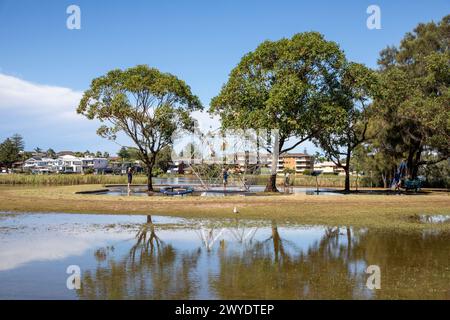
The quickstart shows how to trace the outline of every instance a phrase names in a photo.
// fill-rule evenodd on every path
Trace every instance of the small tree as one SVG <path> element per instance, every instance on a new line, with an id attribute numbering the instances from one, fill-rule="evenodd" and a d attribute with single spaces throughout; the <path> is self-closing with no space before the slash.
<path id="1" fill-rule="evenodd" d="M 152 172 L 158 153 L 165 147 L 172 144 L 173 136 L 177 130 L 191 130 L 194 122 L 190 115 L 192 111 L 201 110 L 202 106 L 198 98 L 192 94 L 190 88 L 184 82 L 173 75 L 166 73 L 162 73 L 156 69 L 143 65 L 138 66 L 124 70 L 114 70 L 109 72 L 104 76 L 94 79 L 89 89 L 85 91 L 78 107 L 77 112 L 84 115 L 89 119 L 96 119 L 109 124 L 100 126 L 97 132 L 100 136 L 115 140 L 118 132 L 124 132 L 137 146 L 139 159 L 145 164 L 148 178 L 148 190 L 153 192 L 152 179 Z"/>
<path id="2" fill-rule="evenodd" d="M 121 159 L 122 157 L 122 161 L 126 160 L 130 158 L 130 152 L 129 152 L 127 147 L 124 146 L 123 145 L 117 154 Z"/>
<path id="3" fill-rule="evenodd" d="M 164 173 L 169 169 L 172 162 L 172 151 L 173 151 L 171 146 L 167 146 L 163 148 L 162 148 L 157 157 L 156 158 L 155 166 L 158 168 Z"/>
<path id="4" fill-rule="evenodd" d="M 46 152 L 46 156 L 50 158 L 56 158 L 56 156 L 57 156 L 55 151 L 51 148 L 49 148 Z"/>

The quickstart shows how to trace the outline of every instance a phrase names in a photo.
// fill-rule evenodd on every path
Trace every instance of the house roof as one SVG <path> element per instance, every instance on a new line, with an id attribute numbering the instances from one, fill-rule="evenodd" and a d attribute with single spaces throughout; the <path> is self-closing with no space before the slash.
<path id="1" fill-rule="evenodd" d="M 281 154 L 280 157 L 285 158 L 294 157 L 292 158 L 299 157 L 311 157 L 313 156 L 303 153 L 283 153 L 285 154 Z"/>
<path id="2" fill-rule="evenodd" d="M 328 166 L 335 167 L 337 166 L 334 162 L 330 161 L 324 161 L 326 162 L 317 163 L 313 166 L 318 167 L 326 167 Z"/>
<path id="3" fill-rule="evenodd" d="M 74 153 L 75 152 L 69 151 L 61 151 L 56 153 L 58 154 L 57 155 L 59 156 L 72 155 L 73 157 Z"/>

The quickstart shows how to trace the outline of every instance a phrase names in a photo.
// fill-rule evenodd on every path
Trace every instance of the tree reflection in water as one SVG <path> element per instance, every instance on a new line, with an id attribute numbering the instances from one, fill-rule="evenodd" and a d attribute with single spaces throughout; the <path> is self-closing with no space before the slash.
<path id="1" fill-rule="evenodd" d="M 360 274 L 355 274 L 349 271 L 349 255 L 347 242 L 340 243 L 341 237 L 340 228 L 326 228 L 322 239 L 318 242 L 314 242 L 306 251 L 299 248 L 295 242 L 282 238 L 276 221 L 271 222 L 271 236 L 265 240 L 245 249 L 242 254 L 236 255 L 225 252 L 219 252 L 220 270 L 219 275 L 210 277 L 210 284 L 221 299 L 251 299 L 255 298 L 270 299 L 288 299 L 331 298 L 335 297 L 352 298 L 355 288 L 361 285 Z M 350 231 L 348 234 L 350 243 L 354 242 Z"/>
<path id="2" fill-rule="evenodd" d="M 82 289 L 77 292 L 82 299 L 126 298 L 141 299 L 185 299 L 206 298 L 235 299 L 345 299 L 376 298 L 435 298 L 448 299 L 450 278 L 449 260 L 450 238 L 449 234 L 437 234 L 386 232 L 345 227 L 331 227 L 317 228 L 322 236 L 307 237 L 301 228 L 280 228 L 275 220 L 266 228 L 247 227 L 238 220 L 231 228 L 217 223 L 204 227 L 183 230 L 191 233 L 190 240 L 196 240 L 195 234 L 200 235 L 197 243 L 175 247 L 159 238 L 149 215 L 147 222 L 141 226 L 127 255 L 120 259 L 108 256 L 109 248 L 97 254 L 98 266 L 96 270 L 83 272 Z M 381 290 L 371 291 L 365 287 L 367 276 L 364 269 L 371 264 L 379 265 L 382 273 Z M 175 233 L 179 230 L 169 230 Z"/>
<path id="3" fill-rule="evenodd" d="M 121 260 L 109 259 L 107 265 L 99 265 L 94 272 L 87 271 L 82 274 L 82 286 L 78 293 L 80 299 L 188 299 L 194 297 L 197 289 L 195 279 L 191 273 L 196 267 L 200 254 L 200 250 L 177 252 L 173 246 L 166 244 L 156 235 L 155 226 L 151 220 L 151 216 L 147 216 L 147 223 L 142 225 L 136 235 L 136 243 L 132 246 L 128 255 Z"/>

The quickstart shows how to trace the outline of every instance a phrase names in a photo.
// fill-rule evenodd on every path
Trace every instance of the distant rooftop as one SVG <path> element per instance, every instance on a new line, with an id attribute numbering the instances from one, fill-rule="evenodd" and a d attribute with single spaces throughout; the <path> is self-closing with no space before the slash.
<path id="1" fill-rule="evenodd" d="M 303 153 L 284 153 L 279 156 L 281 157 L 312 157 L 311 155 Z"/>

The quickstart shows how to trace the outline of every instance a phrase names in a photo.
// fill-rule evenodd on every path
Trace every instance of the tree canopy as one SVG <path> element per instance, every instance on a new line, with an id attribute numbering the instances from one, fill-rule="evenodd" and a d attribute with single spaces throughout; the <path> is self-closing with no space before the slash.
<path id="1" fill-rule="evenodd" d="M 203 109 L 200 99 L 192 93 L 190 88 L 186 83 L 175 76 L 144 65 L 140 65 L 124 70 L 113 70 L 102 76 L 93 80 L 89 89 L 85 91 L 78 107 L 77 112 L 84 115 L 89 119 L 97 119 L 104 123 L 97 132 L 100 136 L 114 140 L 119 132 L 123 132 L 132 140 L 139 151 L 139 157 L 146 167 L 148 176 L 148 190 L 152 191 L 152 169 L 155 164 L 156 157 L 160 150 L 173 143 L 173 135 L 177 130 L 192 129 L 194 122 L 190 115 L 192 111 Z"/>
<path id="2" fill-rule="evenodd" d="M 415 177 L 418 172 L 419 166 L 438 162 L 448 158 L 450 154 L 450 60 L 450 14 L 439 22 L 421 23 L 411 32 L 407 33 L 401 42 L 399 47 L 388 47 L 381 52 L 379 62 L 381 73 L 381 94 L 375 101 L 381 127 L 380 136 L 386 151 L 407 159 L 410 177 Z"/>
<path id="3" fill-rule="evenodd" d="M 267 129 L 274 130 L 278 133 L 272 143 L 273 163 L 278 162 L 278 154 L 291 150 L 304 141 L 312 137 L 319 129 L 322 122 L 321 117 L 330 118 L 326 106 L 332 99 L 339 84 L 338 78 L 345 61 L 344 55 L 336 43 L 325 40 L 323 36 L 316 32 L 298 33 L 289 39 L 283 39 L 276 41 L 266 41 L 261 44 L 252 52 L 246 54 L 232 71 L 227 83 L 223 86 L 220 94 L 212 99 L 210 112 L 220 115 L 223 128 L 242 129 Z M 275 181 L 276 171 L 272 170 L 271 179 L 266 187 L 266 191 L 276 191 Z M 293 145 L 286 147 L 286 142 L 291 138 L 297 139 Z"/>

